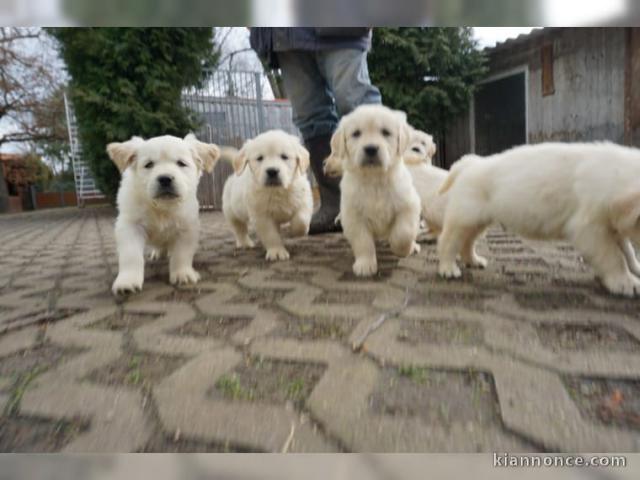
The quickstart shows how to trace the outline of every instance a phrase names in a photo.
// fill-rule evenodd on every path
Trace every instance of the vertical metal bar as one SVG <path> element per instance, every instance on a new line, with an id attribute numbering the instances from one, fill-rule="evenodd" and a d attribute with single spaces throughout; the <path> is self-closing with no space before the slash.
<path id="1" fill-rule="evenodd" d="M 37 210 L 36 189 L 37 188 L 33 185 L 30 185 L 30 190 L 32 205 L 34 210 Z"/>
<path id="2" fill-rule="evenodd" d="M 259 131 L 262 132 L 265 130 L 264 108 L 262 95 L 261 80 L 261 73 L 257 72 L 255 73 L 256 89 L 256 101 L 258 113 L 258 123 Z"/>

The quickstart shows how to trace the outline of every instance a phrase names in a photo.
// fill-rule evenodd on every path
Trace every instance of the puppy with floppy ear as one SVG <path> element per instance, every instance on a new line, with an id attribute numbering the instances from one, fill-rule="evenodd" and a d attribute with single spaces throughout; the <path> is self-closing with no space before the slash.
<path id="1" fill-rule="evenodd" d="M 168 254 L 170 278 L 172 284 L 196 283 L 200 275 L 191 267 L 199 238 L 199 208 L 196 195 L 198 182 L 203 171 L 212 172 L 221 150 L 215 145 L 202 143 L 191 134 L 183 139 L 171 136 L 157 137 L 147 140 L 137 137 L 122 143 L 112 143 L 107 146 L 107 152 L 122 174 L 117 200 L 119 212 L 115 227 L 115 231 L 119 260 L 119 273 L 111 288 L 116 295 L 142 290 L 144 278 L 144 246 L 151 247 L 152 258 L 158 258 L 164 253 Z"/>
<path id="2" fill-rule="evenodd" d="M 193 133 L 189 133 L 183 140 L 188 143 L 194 152 L 194 157 L 201 171 L 204 171 L 209 173 L 213 172 L 214 167 L 221 155 L 221 150 L 216 144 L 209 144 L 199 141 Z"/>
<path id="3" fill-rule="evenodd" d="M 298 138 L 280 130 L 273 130 L 264 133 L 246 142 L 232 160 L 235 174 L 228 179 L 223 189 L 223 212 L 235 236 L 237 248 L 252 248 L 254 244 L 249 235 L 249 225 L 253 224 L 257 234 L 266 251 L 266 259 L 272 261 L 289 259 L 289 254 L 284 245 L 280 232 L 281 226 L 289 222 L 291 236 L 302 236 L 308 233 L 313 207 L 313 202 L 310 184 L 306 174 L 309 164 L 309 153 L 301 144 Z"/>
<path id="4" fill-rule="evenodd" d="M 363 105 L 343 117 L 332 139 L 332 161 L 338 162 L 343 173 L 341 184 L 341 220 L 345 236 L 351 245 L 355 258 L 353 270 L 357 276 L 369 276 L 377 273 L 377 263 L 375 240 L 387 240 L 394 254 L 403 257 L 420 250 L 415 240 L 419 229 L 420 200 L 413 185 L 411 177 L 402 159 L 402 155 L 409 145 L 411 131 L 404 114 L 378 105 Z"/>
<path id="5" fill-rule="evenodd" d="M 446 204 L 446 195 L 439 196 L 438 192 L 448 174 L 446 170 L 433 166 L 432 159 L 436 152 L 436 146 L 431 135 L 419 130 L 412 130 L 410 144 L 404 155 L 404 161 L 412 177 L 413 183 L 421 200 L 422 216 L 428 226 L 428 235 L 430 239 L 436 239 L 442 228 Z"/>
<path id="6" fill-rule="evenodd" d="M 458 278 L 462 273 L 455 260 L 459 253 L 464 264 L 481 268 L 487 266 L 487 260 L 477 255 L 474 248 L 476 237 L 492 224 L 499 223 L 505 228 L 526 237 L 536 239 L 563 239 L 571 242 L 593 268 L 603 284 L 611 293 L 628 296 L 640 296 L 640 268 L 632 243 L 640 240 L 640 150 L 607 143 L 545 143 L 519 147 L 484 158 L 469 154 L 455 164 L 440 191 L 448 197 L 443 230 L 438 240 L 439 274 L 446 278 Z"/>

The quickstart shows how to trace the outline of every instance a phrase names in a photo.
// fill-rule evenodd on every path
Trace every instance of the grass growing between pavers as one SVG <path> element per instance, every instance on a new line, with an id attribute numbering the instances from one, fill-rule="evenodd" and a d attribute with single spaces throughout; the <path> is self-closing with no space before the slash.
<path id="1" fill-rule="evenodd" d="M 453 320 L 413 320 L 403 319 L 397 339 L 402 342 L 413 345 L 422 344 L 471 345 L 478 345 L 482 344 L 484 333 L 482 326 L 476 323 Z"/>
<path id="2" fill-rule="evenodd" d="M 565 376 L 563 380 L 565 387 L 584 418 L 591 422 L 620 427 L 627 429 L 640 430 L 640 381 L 634 380 L 620 380 L 569 376 Z"/>
<path id="3" fill-rule="evenodd" d="M 50 343 L 42 343 L 32 348 L 4 357 L 0 359 L 0 376 L 9 379 L 2 391 L 9 396 L 4 409 L 0 414 L 0 452 L 53 452 L 59 450 L 88 428 L 88 422 L 82 419 L 54 420 L 21 415 L 20 407 L 23 396 L 40 375 L 57 365 L 66 358 L 77 354 L 82 351 L 59 347 Z"/>
<path id="4" fill-rule="evenodd" d="M 640 342 L 623 329 L 612 325 L 594 324 L 561 324 L 546 322 L 536 324 L 537 333 L 542 344 L 558 352 L 570 350 L 578 351 L 593 350 L 606 350 L 640 352 Z"/>
<path id="5" fill-rule="evenodd" d="M 153 386 L 186 363 L 187 359 L 181 356 L 168 356 L 142 352 L 126 352 L 114 362 L 89 374 L 86 379 L 93 382 L 108 385 L 116 385 L 134 388 L 142 388 L 147 391 Z"/>
<path id="6" fill-rule="evenodd" d="M 224 316 L 215 316 L 201 315 L 196 318 L 182 325 L 171 333 L 183 336 L 223 338 L 229 338 L 239 331 L 247 327 L 254 318 L 240 316 L 236 317 Z"/>
<path id="7" fill-rule="evenodd" d="M 370 408 L 375 413 L 403 417 L 414 417 L 430 425 L 449 427 L 454 424 L 483 426 L 487 425 L 500 426 L 499 406 L 492 377 L 488 373 L 471 370 L 463 371 L 452 371 L 436 369 L 413 365 L 402 365 L 395 368 L 389 367 L 383 369 L 379 382 L 370 398 Z"/>
<path id="8" fill-rule="evenodd" d="M 251 357 L 242 365 L 238 367 L 233 371 L 218 378 L 211 394 L 227 400 L 233 400 L 262 402 L 274 404 L 285 404 L 289 402 L 298 408 L 302 408 L 306 400 L 324 372 L 326 367 L 316 364 L 263 359 L 256 357 Z"/>

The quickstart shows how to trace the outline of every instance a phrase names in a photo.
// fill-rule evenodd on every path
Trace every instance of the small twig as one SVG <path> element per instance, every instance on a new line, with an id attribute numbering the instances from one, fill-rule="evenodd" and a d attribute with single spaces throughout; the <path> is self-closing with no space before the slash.
<path id="1" fill-rule="evenodd" d="M 281 450 L 281 453 L 288 453 L 288 451 L 292 443 L 295 431 L 295 423 L 292 423 L 290 432 Z"/>
<path id="2" fill-rule="evenodd" d="M 352 350 L 355 352 L 361 352 L 365 342 L 371 333 L 378 329 L 387 319 L 396 317 L 401 314 L 408 305 L 409 301 L 409 290 L 407 286 L 405 290 L 405 297 L 402 306 L 394 310 L 381 314 L 373 323 L 369 325 L 365 332 L 355 341 L 352 344 Z"/>

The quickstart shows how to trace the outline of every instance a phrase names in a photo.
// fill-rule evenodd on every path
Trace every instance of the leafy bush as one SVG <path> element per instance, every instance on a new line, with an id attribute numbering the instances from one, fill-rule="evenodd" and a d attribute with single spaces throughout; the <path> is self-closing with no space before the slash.
<path id="1" fill-rule="evenodd" d="M 409 121 L 415 127 L 441 137 L 454 119 L 467 110 L 476 84 L 486 72 L 484 54 L 478 49 L 470 27 L 437 28 L 433 27 L 413 27 L 409 28 L 375 28 L 373 36 L 373 47 L 369 57 L 369 68 L 373 82 L 381 89 L 385 104 L 407 112 Z"/>
<path id="2" fill-rule="evenodd" d="M 213 47 L 213 28 L 52 28 L 47 31 L 58 40 L 60 51 L 70 75 L 70 94 L 78 121 L 79 139 L 99 187 L 105 194 L 112 195 L 118 190 L 119 174 L 105 152 L 106 144 L 115 141 L 124 141 L 135 135 L 146 137 L 167 134 L 182 136 L 195 127 L 194 120 L 181 103 L 181 93 L 185 87 L 197 85 L 203 78 L 204 68 L 214 66 L 216 58 Z"/>

